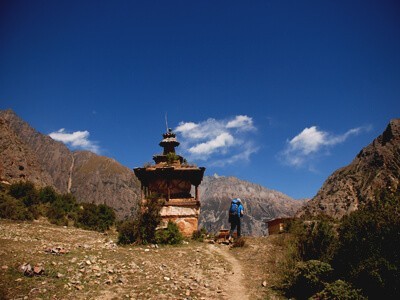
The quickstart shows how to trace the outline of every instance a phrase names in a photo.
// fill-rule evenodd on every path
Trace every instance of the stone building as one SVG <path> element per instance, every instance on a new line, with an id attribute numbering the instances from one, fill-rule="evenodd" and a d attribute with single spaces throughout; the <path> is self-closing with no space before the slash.
<path id="1" fill-rule="evenodd" d="M 164 205 L 161 210 L 162 222 L 165 224 L 170 220 L 176 223 L 182 233 L 186 236 L 190 236 L 194 231 L 198 230 L 198 220 L 200 209 L 199 186 L 202 180 L 206 168 L 189 165 L 183 157 L 176 154 L 175 149 L 180 144 L 177 140 L 175 135 L 170 128 L 167 133 L 163 134 L 163 140 L 158 144 L 164 149 L 162 154 L 152 156 L 156 164 L 139 168 L 135 168 L 134 172 L 141 183 L 142 201 L 151 201 L 160 198 L 164 200 Z M 194 190 L 194 196 L 190 193 Z"/>

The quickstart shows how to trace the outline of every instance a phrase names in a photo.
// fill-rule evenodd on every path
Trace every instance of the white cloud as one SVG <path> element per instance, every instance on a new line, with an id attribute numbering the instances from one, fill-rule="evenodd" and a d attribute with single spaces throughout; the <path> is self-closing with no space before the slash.
<path id="1" fill-rule="evenodd" d="M 348 130 L 346 133 L 340 135 L 336 135 L 320 130 L 315 126 L 306 128 L 300 133 L 289 141 L 287 143 L 286 147 L 281 155 L 285 163 L 298 167 L 303 165 L 317 155 L 328 148 L 344 142 L 351 136 L 359 134 L 361 132 L 370 129 L 367 127 L 360 127 Z"/>
<path id="2" fill-rule="evenodd" d="M 225 148 L 230 146 L 234 144 L 234 139 L 232 135 L 226 132 L 225 132 L 215 137 L 215 138 L 203 143 L 198 144 L 188 149 L 191 153 L 198 155 L 208 155 L 216 151 L 221 148 Z"/>
<path id="3" fill-rule="evenodd" d="M 174 131 L 179 134 L 178 138 L 181 142 L 181 149 L 189 160 L 209 160 L 209 163 L 222 162 L 219 164 L 228 164 L 238 160 L 234 157 L 241 157 L 245 160 L 249 160 L 251 154 L 257 151 L 254 147 L 252 152 L 247 150 L 252 142 L 251 131 L 255 131 L 252 118 L 244 115 L 239 115 L 226 120 L 218 120 L 211 118 L 198 123 L 190 122 L 182 122 L 176 127 Z"/>
<path id="4" fill-rule="evenodd" d="M 250 160 L 250 156 L 255 153 L 258 152 L 259 148 L 260 147 L 254 146 L 252 142 L 249 142 L 241 146 L 241 151 L 236 154 L 232 155 L 232 156 L 220 158 L 210 162 L 209 166 L 216 166 L 221 167 L 239 162 L 239 161 L 244 162 L 249 162 Z"/>
<path id="5" fill-rule="evenodd" d="M 234 119 L 230 121 L 226 124 L 226 128 L 236 128 L 239 130 L 248 131 L 246 130 L 251 130 L 255 129 L 253 125 L 253 121 L 252 118 L 245 115 L 238 115 L 240 116 L 236 116 L 235 119 Z"/>
<path id="6" fill-rule="evenodd" d="M 59 141 L 70 146 L 74 149 L 79 149 L 88 150 L 98 154 L 100 150 L 96 142 L 90 141 L 89 138 L 90 133 L 87 131 L 78 131 L 70 133 L 66 132 L 64 128 L 61 129 L 55 132 L 50 133 L 49 136 L 53 139 L 57 141 Z"/>

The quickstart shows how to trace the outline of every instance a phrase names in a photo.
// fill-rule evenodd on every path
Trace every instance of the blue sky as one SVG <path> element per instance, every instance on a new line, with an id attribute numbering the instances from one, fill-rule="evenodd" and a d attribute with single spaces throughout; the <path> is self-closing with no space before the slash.
<path id="1" fill-rule="evenodd" d="M 332 171 L 350 163 L 357 153 L 384 130 L 389 120 L 400 116 L 400 3 L 395 1 L 166 1 L 31 1 L 6 0 L 0 2 L 0 109 L 10 108 L 39 131 L 65 142 L 72 149 L 87 149 L 113 158 L 130 168 L 141 166 L 162 150 L 158 145 L 166 129 L 165 118 L 167 113 L 169 127 L 174 129 L 181 144 L 176 150 L 191 162 L 207 168 L 206 174 L 232 175 L 285 193 L 294 198 L 313 197 Z"/>

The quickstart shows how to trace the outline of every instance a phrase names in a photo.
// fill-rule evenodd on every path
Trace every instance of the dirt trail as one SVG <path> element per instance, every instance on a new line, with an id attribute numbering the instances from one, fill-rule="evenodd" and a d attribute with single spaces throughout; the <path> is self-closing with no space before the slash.
<path id="1" fill-rule="evenodd" d="M 247 290 L 244 285 L 244 276 L 240 262 L 230 253 L 228 247 L 220 247 L 213 245 L 209 245 L 209 251 L 220 254 L 226 261 L 228 261 L 232 268 L 232 271 L 226 275 L 225 282 L 223 286 L 224 292 L 225 290 L 228 296 L 228 299 L 237 300 L 247 300 L 249 299 L 248 295 Z"/>

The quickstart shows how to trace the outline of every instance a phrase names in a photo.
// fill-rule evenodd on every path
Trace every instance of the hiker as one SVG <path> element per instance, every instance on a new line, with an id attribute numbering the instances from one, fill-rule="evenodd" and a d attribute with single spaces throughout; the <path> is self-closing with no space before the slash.
<path id="1" fill-rule="evenodd" d="M 231 203 L 229 211 L 229 221 L 231 224 L 231 228 L 229 234 L 229 241 L 233 240 L 232 239 L 234 230 L 237 228 L 237 237 L 239 238 L 241 235 L 241 217 L 242 219 L 244 213 L 244 209 L 240 198 L 234 198 Z"/>

